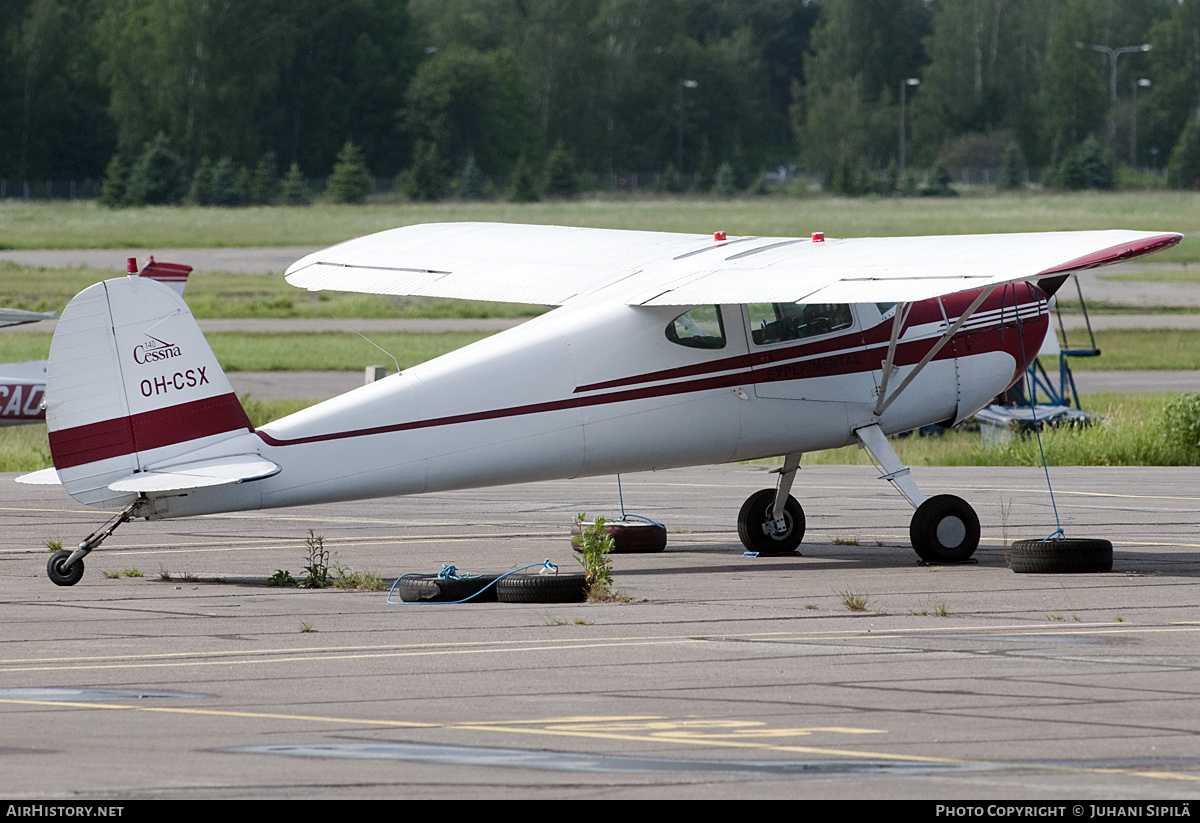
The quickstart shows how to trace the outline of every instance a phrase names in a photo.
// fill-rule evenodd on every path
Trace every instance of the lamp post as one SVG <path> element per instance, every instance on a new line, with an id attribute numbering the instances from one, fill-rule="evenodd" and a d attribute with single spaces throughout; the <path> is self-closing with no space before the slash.
<path id="1" fill-rule="evenodd" d="M 678 114 L 677 135 L 677 174 L 682 175 L 683 171 L 683 140 L 684 118 L 684 99 L 683 92 L 684 88 L 693 89 L 699 86 L 696 80 L 681 79 L 677 86 L 677 110 Z"/>
<path id="2" fill-rule="evenodd" d="M 1136 168 L 1137 128 L 1137 121 L 1138 113 L 1137 106 L 1138 88 L 1149 88 L 1152 84 L 1150 80 L 1146 78 L 1139 78 L 1133 83 L 1132 90 L 1133 111 L 1132 112 L 1132 127 L 1130 143 L 1130 168 Z"/>
<path id="3" fill-rule="evenodd" d="M 1113 108 L 1117 99 L 1117 58 L 1123 54 L 1141 52 L 1147 52 L 1151 49 L 1151 45 L 1147 43 L 1122 47 L 1115 49 L 1106 46 L 1094 44 L 1086 44 L 1076 41 L 1076 47 L 1081 49 L 1086 47 L 1105 55 L 1109 58 L 1110 72 L 1110 102 L 1109 125 L 1109 143 L 1111 148 L 1115 139 L 1115 121 L 1113 117 Z"/>
<path id="4" fill-rule="evenodd" d="M 899 176 L 902 181 L 906 174 L 906 96 L 907 88 L 917 86 L 921 81 L 917 78 L 907 78 L 900 81 L 899 86 L 899 101 L 900 105 L 899 124 Z"/>

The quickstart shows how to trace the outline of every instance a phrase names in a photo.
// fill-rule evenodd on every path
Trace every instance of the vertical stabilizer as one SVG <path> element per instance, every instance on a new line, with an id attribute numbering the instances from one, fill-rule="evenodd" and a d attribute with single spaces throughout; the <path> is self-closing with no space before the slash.
<path id="1" fill-rule="evenodd" d="M 47 368 L 46 413 L 50 446 L 55 466 L 66 490 L 80 503 L 108 508 L 122 507 L 135 499 L 136 494 L 111 490 L 110 484 L 186 454 L 235 438 L 252 430 L 250 422 L 184 301 L 170 288 L 147 278 L 122 278 L 95 284 L 77 295 L 64 310 L 53 339 Z"/>

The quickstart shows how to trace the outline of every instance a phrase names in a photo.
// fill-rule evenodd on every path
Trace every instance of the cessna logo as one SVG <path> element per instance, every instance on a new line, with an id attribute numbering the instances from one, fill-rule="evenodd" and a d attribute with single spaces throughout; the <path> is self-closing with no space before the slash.
<path id="1" fill-rule="evenodd" d="M 177 345 L 160 340 L 147 334 L 148 342 L 137 345 L 133 350 L 133 359 L 139 364 L 147 364 L 181 356 L 181 350 Z"/>

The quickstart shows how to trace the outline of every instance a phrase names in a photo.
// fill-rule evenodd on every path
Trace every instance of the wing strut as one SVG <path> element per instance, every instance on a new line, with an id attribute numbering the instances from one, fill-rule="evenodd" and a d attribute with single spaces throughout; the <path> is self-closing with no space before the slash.
<path id="1" fill-rule="evenodd" d="M 890 395 L 886 393 L 889 378 L 894 368 L 894 361 L 900 335 L 912 305 L 911 301 L 898 306 L 892 327 L 887 356 L 883 364 L 883 374 L 877 403 L 873 413 L 877 417 L 881 416 L 923 369 L 949 341 L 991 294 L 997 286 L 992 285 L 983 289 L 980 293 L 954 324 L 947 329 L 931 349 L 927 352 L 903 381 Z"/>

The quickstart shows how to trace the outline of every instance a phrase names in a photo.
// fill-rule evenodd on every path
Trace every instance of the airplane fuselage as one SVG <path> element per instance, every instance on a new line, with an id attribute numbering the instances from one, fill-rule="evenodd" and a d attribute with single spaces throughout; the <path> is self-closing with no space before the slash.
<path id="1" fill-rule="evenodd" d="M 257 452 L 283 468 L 275 477 L 155 499 L 155 517 L 172 517 L 227 510 L 263 508 L 745 460 L 845 446 L 854 441 L 854 429 L 878 423 L 886 434 L 966 418 L 1012 384 L 1034 358 L 1048 327 L 1045 296 L 1033 285 L 1016 284 L 998 288 L 881 416 L 874 415 L 895 308 L 867 303 L 826 307 L 800 331 L 784 319 L 769 324 L 763 316 L 772 304 L 695 307 L 714 333 L 712 337 L 686 337 L 692 318 L 685 307 L 631 307 L 616 299 L 560 308 L 498 335 L 256 429 Z M 904 377 L 977 295 L 969 292 L 914 304 L 899 341 L 893 387 Z"/>

